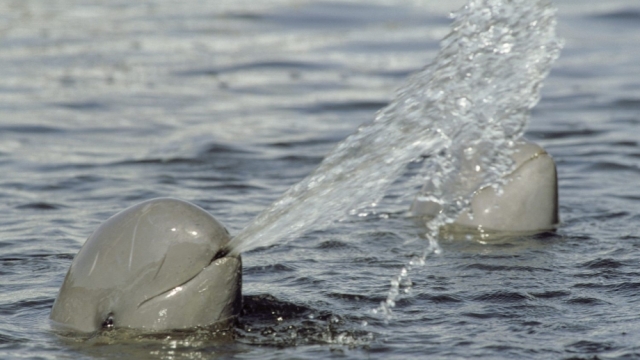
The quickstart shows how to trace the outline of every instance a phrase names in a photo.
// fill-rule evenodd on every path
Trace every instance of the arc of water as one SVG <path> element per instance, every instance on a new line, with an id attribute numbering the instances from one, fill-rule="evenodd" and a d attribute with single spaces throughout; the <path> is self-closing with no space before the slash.
<path id="1" fill-rule="evenodd" d="M 451 31 L 441 43 L 441 49 L 432 64 L 408 78 L 389 105 L 378 112 L 373 122 L 365 125 L 334 148 L 314 172 L 292 187 L 279 199 L 266 209 L 231 241 L 226 251 L 236 253 L 293 239 L 306 232 L 323 228 L 352 209 L 376 202 L 384 195 L 384 190 L 401 175 L 408 163 L 423 155 L 430 155 L 421 175 L 411 180 L 408 186 L 415 189 L 427 181 L 431 183 L 430 199 L 443 205 L 444 212 L 427 226 L 436 230 L 442 223 L 450 222 L 467 206 L 474 191 L 489 184 L 495 183 L 512 167 L 509 154 L 513 141 L 521 135 L 527 122 L 530 109 L 539 101 L 539 89 L 562 45 L 555 35 L 555 10 L 547 0 L 471 0 L 455 16 Z"/>

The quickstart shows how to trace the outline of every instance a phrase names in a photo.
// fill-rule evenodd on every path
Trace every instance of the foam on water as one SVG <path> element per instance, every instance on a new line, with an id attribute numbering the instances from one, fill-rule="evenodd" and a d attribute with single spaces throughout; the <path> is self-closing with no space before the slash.
<path id="1" fill-rule="evenodd" d="M 560 43 L 555 34 L 555 10 L 547 0 L 472 0 L 456 13 L 451 32 L 442 41 L 440 51 L 432 63 L 407 79 L 389 105 L 378 112 L 374 121 L 361 127 L 333 150 L 313 173 L 292 187 L 232 240 L 228 250 L 237 253 L 294 239 L 306 232 L 321 229 L 336 220 L 377 204 L 389 186 L 402 175 L 409 163 L 421 157 L 427 157 L 419 174 L 408 183 L 406 191 L 415 193 L 421 185 L 428 183 L 428 193 L 420 195 L 443 205 L 443 212 L 427 224 L 430 245 L 428 252 L 437 250 L 437 229 L 443 224 L 454 221 L 458 213 L 467 207 L 474 190 L 498 182 L 512 167 L 509 155 L 514 141 L 523 133 L 531 108 L 538 102 L 540 87 L 560 49 Z M 391 294 L 387 304 L 394 305 Z"/>

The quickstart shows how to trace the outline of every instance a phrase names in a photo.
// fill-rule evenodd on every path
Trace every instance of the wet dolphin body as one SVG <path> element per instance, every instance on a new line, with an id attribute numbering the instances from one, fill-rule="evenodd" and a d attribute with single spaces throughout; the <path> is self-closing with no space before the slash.
<path id="1" fill-rule="evenodd" d="M 551 156 L 542 148 L 536 144 L 526 141 L 519 141 L 512 156 L 515 163 L 513 171 L 506 176 L 507 183 L 502 187 L 502 194 L 498 195 L 492 187 L 486 187 L 481 189 L 474 194 L 471 204 L 471 212 L 464 210 L 455 221 L 454 226 L 471 229 L 494 232 L 533 233 L 554 230 L 559 221 L 558 208 L 557 174 L 555 163 Z M 426 201 L 420 201 L 418 197 L 414 202 L 411 209 L 414 215 L 424 217 L 434 217 L 441 209 L 437 203 Z"/>
<path id="2" fill-rule="evenodd" d="M 204 210 L 190 203 L 176 199 L 162 198 L 147 201 L 131 207 L 111 217 L 92 234 L 75 257 L 53 306 L 50 317 L 54 325 L 79 332 L 92 332 L 102 328 L 121 327 L 154 331 L 189 328 L 227 323 L 239 314 L 241 303 L 241 262 L 239 257 L 226 256 L 224 248 L 231 238 L 225 228 Z M 499 197 L 492 187 L 486 187 L 475 193 L 471 204 L 473 216 L 467 211 L 460 214 L 454 225 L 504 232 L 535 232 L 553 229 L 558 222 L 557 178 L 554 160 L 540 146 L 527 142 L 520 142 L 513 156 L 516 168 L 506 177 L 509 181 L 503 188 L 503 194 Z M 440 209 L 438 204 L 416 200 L 411 207 L 416 216 L 434 216 Z"/>
<path id="3" fill-rule="evenodd" d="M 221 248 L 229 242 L 230 236 L 224 227 L 203 209 L 184 201 L 167 198 L 160 198 L 147 201 L 133 206 L 113 216 L 104 223 L 90 236 L 74 259 L 53 306 L 50 316 L 54 326 L 74 331 L 91 332 L 104 328 L 118 327 L 139 329 L 152 331 L 189 328 L 229 323 L 239 314 L 241 303 L 241 261 L 239 257 L 217 255 Z"/>

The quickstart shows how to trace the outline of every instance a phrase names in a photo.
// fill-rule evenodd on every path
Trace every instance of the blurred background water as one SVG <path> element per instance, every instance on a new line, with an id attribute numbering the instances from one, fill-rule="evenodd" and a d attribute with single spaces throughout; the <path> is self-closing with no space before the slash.
<path id="1" fill-rule="evenodd" d="M 166 195 L 192 201 L 212 213 L 235 234 L 289 187 L 307 175 L 335 145 L 387 104 L 404 78 L 432 60 L 450 23 L 448 14 L 463 5 L 464 1 L 224 1 L 5 1 L 0 3 L 0 275 L 0 357 L 5 358 L 216 358 L 315 358 L 319 357 L 388 358 L 426 357 L 445 358 L 634 358 L 640 356 L 640 317 L 636 310 L 640 285 L 640 189 L 640 5 L 635 0 L 593 1 L 558 0 L 558 35 L 565 40 L 564 50 L 545 83 L 542 100 L 534 110 L 526 135 L 543 146 L 556 158 L 559 174 L 561 225 L 556 233 L 495 243 L 441 241 L 443 252 L 409 274 L 413 285 L 399 297 L 390 322 L 372 312 L 386 297 L 390 279 L 425 246 L 405 207 L 396 204 L 379 207 L 377 216 L 348 218 L 324 231 L 313 232 L 287 244 L 251 251 L 244 255 L 244 313 L 228 341 L 211 341 L 199 334 L 173 335 L 169 338 L 116 342 L 101 338 L 90 341 L 67 340 L 49 331 L 48 313 L 71 260 L 91 231 L 112 214 L 142 200 Z"/>

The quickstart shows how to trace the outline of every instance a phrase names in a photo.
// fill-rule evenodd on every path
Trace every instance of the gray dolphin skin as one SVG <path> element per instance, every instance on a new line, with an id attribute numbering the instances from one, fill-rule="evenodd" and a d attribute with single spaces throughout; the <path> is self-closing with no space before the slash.
<path id="1" fill-rule="evenodd" d="M 511 155 L 515 163 L 514 170 L 504 178 L 508 181 L 502 188 L 502 194 L 498 195 L 492 187 L 485 187 L 475 193 L 471 202 L 471 211 L 465 210 L 458 217 L 453 225 L 460 227 L 485 231 L 508 233 L 533 233 L 554 230 L 559 221 L 558 210 L 558 197 L 557 174 L 555 163 L 551 156 L 542 148 L 536 144 L 521 139 L 516 145 L 515 152 Z M 440 211 L 440 207 L 437 203 L 415 199 L 411 209 L 414 215 L 422 217 L 433 217 Z"/>
<path id="2" fill-rule="evenodd" d="M 221 256 L 217 253 L 231 240 L 227 230 L 214 218 L 203 209 L 184 201 L 168 198 L 160 198 L 147 201 L 128 208 L 108 219 L 90 236 L 74 259 L 52 308 L 50 318 L 55 328 L 77 332 L 92 332 L 106 328 L 127 328 L 156 331 L 229 324 L 239 315 L 241 304 L 241 258 L 232 256 Z"/>
<path id="3" fill-rule="evenodd" d="M 77 332 L 93 332 L 101 329 L 126 328 L 156 331 L 230 325 L 241 310 L 241 257 L 228 255 L 225 247 L 230 240 L 229 233 L 216 219 L 204 210 L 185 201 L 168 198 L 159 198 L 140 203 L 122 211 L 107 220 L 90 236 L 74 259 L 52 308 L 50 318 L 54 327 Z M 553 230 L 558 222 L 558 198 L 556 166 L 552 158 L 538 145 L 520 140 L 512 157 L 515 162 L 514 170 L 510 173 L 500 195 L 491 187 L 482 188 L 473 195 L 470 211 L 463 211 L 453 225 L 471 229 L 521 233 Z M 441 210 L 437 203 L 415 200 L 412 206 L 413 215 L 432 218 Z"/>

